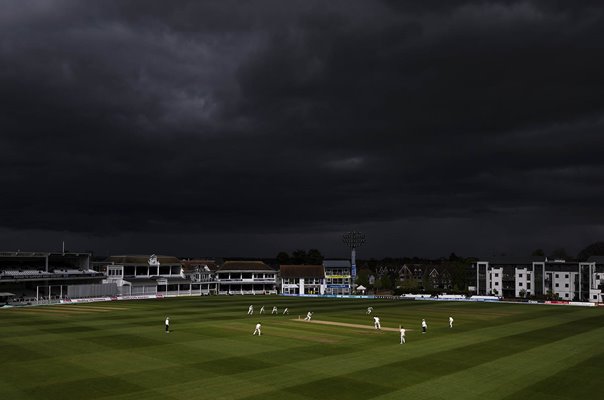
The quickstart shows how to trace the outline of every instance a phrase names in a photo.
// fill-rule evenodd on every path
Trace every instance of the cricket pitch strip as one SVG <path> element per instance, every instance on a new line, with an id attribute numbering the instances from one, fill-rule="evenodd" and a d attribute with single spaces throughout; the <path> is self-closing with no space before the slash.
<path id="1" fill-rule="evenodd" d="M 346 323 L 340 322 L 320 320 L 316 320 L 306 321 L 303 319 L 292 319 L 292 321 L 297 321 L 307 323 L 338 326 L 344 327 L 357 328 L 362 329 L 375 330 L 374 325 L 366 325 Z M 398 332 L 399 328 L 382 327 L 381 330 L 383 331 Z M 411 329 L 406 329 L 407 331 L 411 331 Z"/>

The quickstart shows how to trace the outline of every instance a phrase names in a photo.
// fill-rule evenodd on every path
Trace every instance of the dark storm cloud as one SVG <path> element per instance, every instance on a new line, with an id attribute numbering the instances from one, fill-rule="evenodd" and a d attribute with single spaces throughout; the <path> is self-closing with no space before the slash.
<path id="1" fill-rule="evenodd" d="M 319 237 L 319 245 L 334 246 L 325 237 L 357 226 L 376 239 L 366 245 L 375 256 L 387 254 L 441 254 L 452 250 L 474 252 L 565 245 L 571 247 L 599 239 L 602 222 L 602 177 L 604 61 L 602 7 L 596 2 L 479 1 L 381 2 L 349 1 L 341 2 L 53 1 L 7 1 L 0 13 L 0 185 L 6 189 L 0 199 L 1 227 L 6 230 L 93 235 L 110 250 L 112 237 L 163 232 L 156 242 L 173 243 L 173 251 L 198 253 L 212 247 L 241 235 L 270 254 Z M 181 246 L 187 235 L 205 241 L 198 245 Z"/>

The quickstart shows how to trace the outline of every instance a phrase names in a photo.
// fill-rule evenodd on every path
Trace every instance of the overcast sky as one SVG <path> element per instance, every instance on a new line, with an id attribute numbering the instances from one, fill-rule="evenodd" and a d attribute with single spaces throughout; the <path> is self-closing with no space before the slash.
<path id="1" fill-rule="evenodd" d="M 59 251 L 64 240 L 68 249 L 106 255 L 129 253 L 205 256 L 273 257 L 280 251 L 316 248 L 329 258 L 349 255 L 340 237 L 346 231 L 361 230 L 368 239 L 356 257 L 476 255 L 528 255 L 537 247 L 549 252 L 561 246 L 573 255 L 592 242 L 604 240 L 604 7 L 600 1 L 282 1 L 103 1 L 3 0 L 0 9 L 0 250 Z"/>

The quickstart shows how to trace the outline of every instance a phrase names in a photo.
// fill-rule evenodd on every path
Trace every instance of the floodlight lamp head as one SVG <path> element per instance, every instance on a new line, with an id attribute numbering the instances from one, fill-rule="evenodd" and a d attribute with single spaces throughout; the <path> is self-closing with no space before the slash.
<path id="1" fill-rule="evenodd" d="M 345 233 L 342 237 L 343 241 L 346 245 L 352 249 L 355 249 L 359 247 L 365 243 L 365 236 L 363 233 L 355 231 Z"/>

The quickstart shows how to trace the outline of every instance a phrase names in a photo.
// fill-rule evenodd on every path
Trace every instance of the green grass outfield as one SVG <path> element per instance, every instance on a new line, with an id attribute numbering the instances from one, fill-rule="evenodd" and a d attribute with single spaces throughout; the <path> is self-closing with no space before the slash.
<path id="1" fill-rule="evenodd" d="M 214 296 L 4 309 L 0 310 L 0 400 L 29 399 L 43 400 L 100 399 L 140 400 L 161 399 L 423 399 L 578 399 L 601 398 L 604 391 L 601 380 L 604 369 L 604 308 L 508 304 L 344 299 L 294 298 L 273 296 L 219 297 Z M 372 318 L 365 314 L 368 305 L 374 306 L 374 315 L 381 317 L 383 327 L 396 328 L 402 323 L 408 329 L 406 345 L 399 345 L 399 333 L 346 326 L 325 325 L 297 321 L 312 309 L 313 319 L 372 326 Z M 281 312 L 286 305 L 290 310 L 290 316 L 271 316 L 270 311 L 275 304 Z M 263 324 L 263 336 L 251 336 L 257 321 Z M 171 334 L 164 334 L 164 317 L 171 317 Z M 420 329 L 421 318 L 427 319 L 428 333 L 423 335 Z M 256 312 L 252 318 L 246 315 L 249 304 L 254 304 Z M 448 315 L 455 317 L 454 329 L 448 329 Z M 269 315 L 256 315 L 263 304 Z"/>

